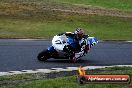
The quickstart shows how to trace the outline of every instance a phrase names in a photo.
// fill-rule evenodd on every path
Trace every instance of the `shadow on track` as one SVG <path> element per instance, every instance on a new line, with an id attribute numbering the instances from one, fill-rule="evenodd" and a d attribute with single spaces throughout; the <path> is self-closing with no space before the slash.
<path id="1" fill-rule="evenodd" d="M 92 65 L 94 63 L 98 63 L 94 60 L 88 60 L 84 58 L 85 59 L 80 59 L 76 62 L 73 62 L 67 59 L 49 59 L 45 61 L 40 61 L 38 62 L 45 63 L 53 63 L 58 64 L 56 63 L 61 63 L 64 64 L 62 63 L 69 64 L 83 64 L 81 65 L 86 64 L 91 64 Z"/>

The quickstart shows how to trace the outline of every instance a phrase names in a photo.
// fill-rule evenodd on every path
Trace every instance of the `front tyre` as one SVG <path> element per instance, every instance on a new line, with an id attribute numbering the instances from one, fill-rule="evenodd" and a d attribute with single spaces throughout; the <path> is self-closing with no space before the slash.
<path id="1" fill-rule="evenodd" d="M 47 50 L 40 52 L 37 57 L 39 61 L 47 61 L 45 60 L 49 59 L 49 54 Z"/>

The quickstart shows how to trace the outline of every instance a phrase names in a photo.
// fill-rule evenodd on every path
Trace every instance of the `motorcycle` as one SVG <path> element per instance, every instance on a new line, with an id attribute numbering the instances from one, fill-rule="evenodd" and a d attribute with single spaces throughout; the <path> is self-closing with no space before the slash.
<path id="1" fill-rule="evenodd" d="M 42 51 L 42 52 L 39 53 L 37 57 L 39 61 L 46 61 L 46 60 L 51 58 L 58 59 L 68 59 L 72 61 L 73 62 L 79 61 L 78 60 L 79 58 L 86 55 L 89 51 L 90 48 L 98 43 L 98 41 L 95 37 L 91 37 L 87 35 L 83 35 L 83 38 L 79 41 L 80 42 L 76 41 L 75 36 L 77 35 L 71 32 L 65 32 L 67 33 L 62 33 L 54 36 L 52 40 L 52 45 L 47 48 L 47 49 Z"/>

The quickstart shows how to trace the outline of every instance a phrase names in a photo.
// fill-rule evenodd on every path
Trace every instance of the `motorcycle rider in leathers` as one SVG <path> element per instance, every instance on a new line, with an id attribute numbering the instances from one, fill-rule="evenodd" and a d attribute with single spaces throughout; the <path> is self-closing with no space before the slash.
<path id="1" fill-rule="evenodd" d="M 73 32 L 69 32 L 63 33 L 60 35 L 64 34 L 69 36 L 70 34 L 75 36 L 72 36 L 74 39 L 77 45 L 75 49 L 75 51 L 80 52 L 83 45 L 85 45 L 85 40 L 84 42 L 80 44 L 80 42 L 83 38 L 84 39 L 85 34 L 84 36 L 84 30 L 80 28 L 78 28 Z M 86 45 L 84 50 L 86 54 L 89 50 L 89 45 Z"/>
<path id="2" fill-rule="evenodd" d="M 80 44 L 79 42 L 83 39 L 84 35 L 84 30 L 80 28 L 77 28 L 74 33 L 75 35 L 75 40 L 77 41 L 78 47 L 77 47 L 79 50 L 80 51 L 82 46 L 85 44 L 85 40 L 84 42 Z M 89 45 L 86 45 L 84 50 L 85 52 L 86 53 L 87 53 L 89 49 Z"/>

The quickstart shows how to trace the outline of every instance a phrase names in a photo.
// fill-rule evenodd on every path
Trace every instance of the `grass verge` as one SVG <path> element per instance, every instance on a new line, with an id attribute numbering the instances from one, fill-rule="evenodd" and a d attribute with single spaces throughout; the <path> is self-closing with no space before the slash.
<path id="1" fill-rule="evenodd" d="M 3 0 L 0 2 L 11 2 L 9 3 L 13 2 L 17 2 L 15 3 L 19 2 L 23 3 L 21 2 L 32 3 L 37 3 L 41 4 L 42 3 L 53 2 L 62 4 L 63 3 L 71 4 L 74 5 L 72 4 L 80 5 L 85 6 L 83 5 L 88 6 L 88 5 L 91 6 L 100 7 L 108 9 L 113 9 L 124 10 L 129 11 L 127 10 L 131 11 L 132 9 L 132 1 L 130 0 L 108 0 L 110 1 L 102 0 L 5 0 L 7 1 Z"/>
<path id="2" fill-rule="evenodd" d="M 110 1 L 102 0 L 52 0 L 54 1 L 64 3 L 68 3 L 72 4 L 70 3 L 75 4 L 89 5 L 97 6 L 109 9 L 113 9 L 126 10 L 132 10 L 132 1 L 130 0 L 108 0 Z"/>
<path id="3" fill-rule="evenodd" d="M 56 20 L 51 20 L 52 17 L 49 18 L 51 19 L 45 18 L 47 19 L 40 18 L 28 19 L 24 19 L 9 17 L 0 17 L 0 38 L 48 38 L 48 39 L 61 32 L 69 31 L 73 31 L 76 29 L 74 28 L 80 27 L 84 29 L 86 34 L 89 34 L 90 36 L 94 36 L 101 40 L 132 40 L 132 19 L 130 18 L 126 18 L 114 17 L 106 16 L 88 15 L 89 16 L 84 15 L 80 16 L 81 15 L 61 15 L 61 14 L 56 16 Z M 64 19 L 59 19 L 61 17 Z"/>
<path id="4" fill-rule="evenodd" d="M 81 85 L 77 84 L 77 80 L 74 72 L 74 76 L 60 77 L 59 76 L 61 75 L 59 73 L 58 76 L 59 78 L 55 78 L 46 80 L 36 80 L 28 82 L 16 84 L 5 85 L 0 87 L 1 88 L 49 88 L 47 87 L 52 88 L 131 88 L 132 86 L 131 82 L 132 83 L 131 81 L 130 84 L 89 84 Z M 87 74 L 129 74 L 132 79 L 132 68 L 130 67 L 113 67 L 111 68 L 99 69 L 91 70 L 87 70 Z M 53 73 L 48 74 L 51 75 L 51 76 L 55 74 Z M 15 79 L 12 76 L 13 80 Z M 65 71 L 64 73 L 61 74 L 63 74 L 66 73 Z M 68 74 L 68 71 L 67 73 Z"/>
<path id="5" fill-rule="evenodd" d="M 113 14 L 115 15 L 105 16 L 105 11 L 106 10 L 101 11 L 96 9 L 90 10 L 93 14 L 95 12 L 92 10 L 95 10 L 96 15 L 84 14 L 85 9 L 90 9 L 88 8 L 83 8 L 76 6 L 75 9 L 73 5 L 69 4 L 61 4 L 59 0 L 55 0 L 54 2 L 46 0 L 40 0 L 36 1 L 32 0 L 21 0 L 23 1 L 15 0 L 5 0 L 7 1 L 2 0 L 0 3 L 0 38 L 46 38 L 50 39 L 51 38 L 55 35 L 61 32 L 70 31 L 74 31 L 76 27 L 80 27 L 84 29 L 86 33 L 90 35 L 90 36 L 94 36 L 101 40 L 132 40 L 132 19 L 131 17 L 119 17 L 117 15 L 122 13 L 122 15 L 125 16 L 124 13 L 126 12 L 121 13 L 117 11 L 119 13 Z M 83 1 L 75 0 L 69 0 L 69 3 L 79 3 L 92 2 L 91 0 L 87 1 Z M 74 10 L 77 9 L 81 12 L 80 13 L 76 13 L 71 10 Z M 106 11 L 106 13 L 112 14 L 116 12 L 112 12 Z M 120 0 L 116 0 L 117 4 L 121 1 Z M 103 0 L 99 3 L 105 4 Z M 95 0 L 95 3 L 99 2 L 98 0 Z M 57 9 L 61 9 L 59 10 L 53 10 L 54 8 Z M 131 15 L 131 10 L 129 14 L 129 16 Z M 66 0 L 62 0 L 63 3 Z M 112 3 L 113 0 L 109 1 Z M 73 7 L 74 9 L 69 9 Z M 67 11 L 63 10 L 68 10 L 68 13 Z M 125 1 L 123 0 L 120 2 Z"/>

